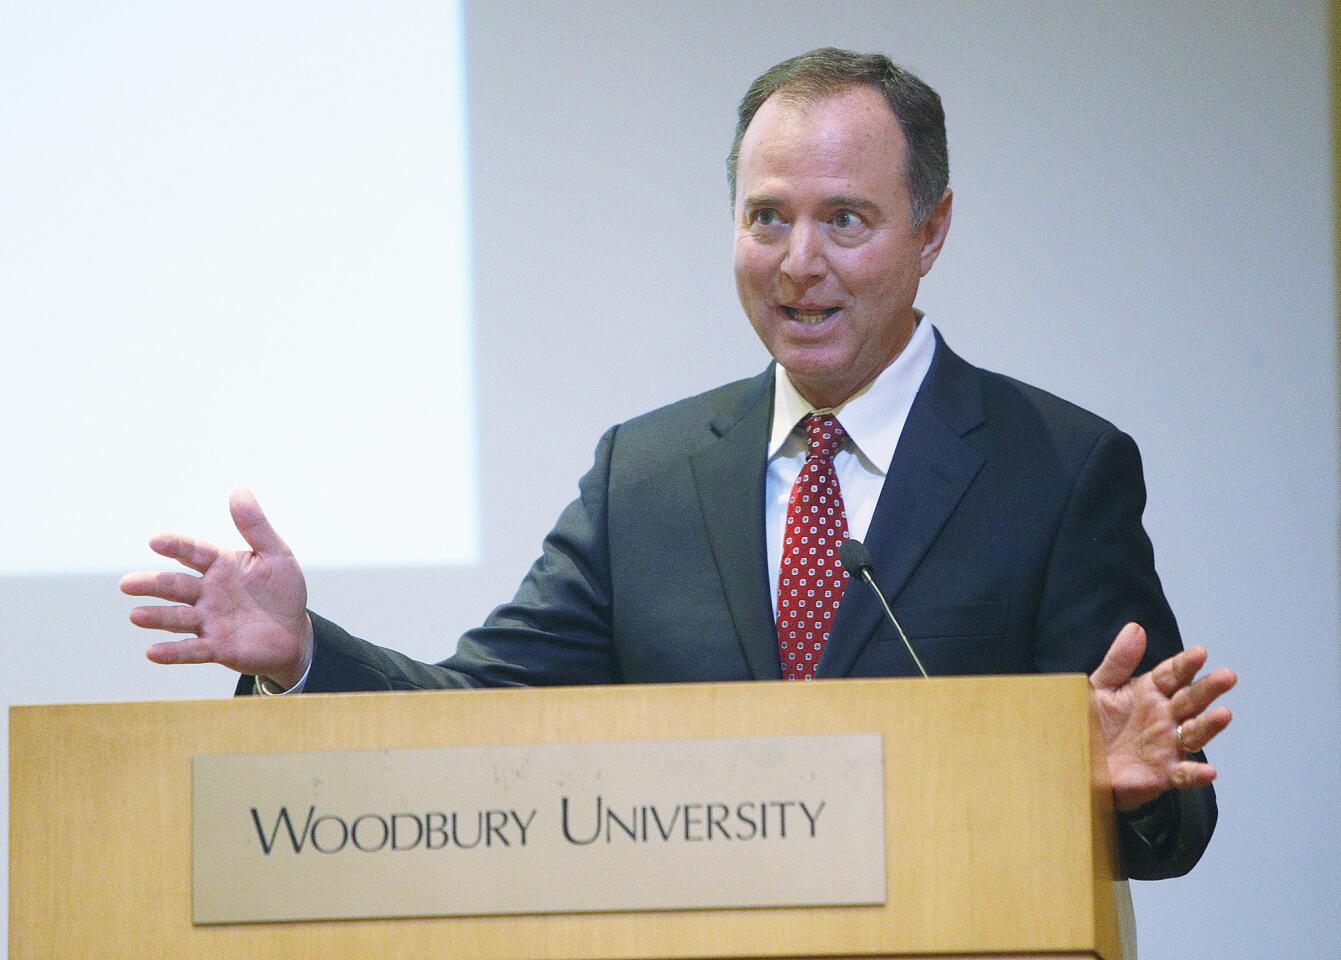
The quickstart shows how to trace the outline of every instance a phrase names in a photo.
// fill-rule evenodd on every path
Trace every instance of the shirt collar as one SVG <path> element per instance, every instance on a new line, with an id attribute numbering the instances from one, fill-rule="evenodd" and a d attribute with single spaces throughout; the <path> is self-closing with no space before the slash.
<path id="1" fill-rule="evenodd" d="M 912 336 L 902 351 L 874 380 L 852 397 L 836 407 L 817 410 L 800 394 L 781 365 L 775 367 L 774 407 L 768 454 L 770 460 L 783 453 L 789 439 L 800 436 L 796 432 L 797 425 L 812 412 L 835 414 L 867 467 L 882 475 L 887 471 L 916 394 L 932 363 L 936 346 L 931 324 L 924 322 L 922 312 L 916 311 L 917 324 Z"/>

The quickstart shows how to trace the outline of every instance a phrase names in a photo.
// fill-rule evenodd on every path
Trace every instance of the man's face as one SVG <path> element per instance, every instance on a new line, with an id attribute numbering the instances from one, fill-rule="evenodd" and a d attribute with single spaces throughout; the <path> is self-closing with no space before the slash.
<path id="1" fill-rule="evenodd" d="M 950 222 L 949 190 L 922 227 L 913 228 L 905 163 L 906 142 L 898 123 L 879 91 L 861 85 L 809 103 L 792 102 L 774 95 L 759 108 L 743 138 L 737 167 L 735 269 L 739 297 L 755 331 L 801 393 L 816 407 L 837 406 L 874 378 L 905 346 L 915 327 L 913 304 L 920 280 L 932 267 Z"/>

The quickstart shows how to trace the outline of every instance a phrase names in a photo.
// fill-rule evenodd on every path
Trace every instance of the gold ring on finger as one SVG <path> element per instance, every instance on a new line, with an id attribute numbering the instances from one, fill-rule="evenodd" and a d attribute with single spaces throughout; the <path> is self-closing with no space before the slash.
<path id="1" fill-rule="evenodd" d="M 1191 753 L 1192 751 L 1185 742 L 1183 732 L 1183 724 L 1179 723 L 1175 729 L 1175 740 L 1180 751 L 1185 754 Z"/>

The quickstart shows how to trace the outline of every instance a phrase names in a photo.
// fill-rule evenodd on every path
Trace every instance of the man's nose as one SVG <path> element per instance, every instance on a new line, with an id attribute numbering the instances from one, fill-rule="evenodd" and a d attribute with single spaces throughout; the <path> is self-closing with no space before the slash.
<path id="1" fill-rule="evenodd" d="M 797 285 L 806 286 L 823 277 L 827 270 L 827 263 L 824 256 L 823 239 L 817 227 L 811 223 L 799 222 L 794 224 L 788 232 L 786 252 L 780 267 L 782 274 Z"/>

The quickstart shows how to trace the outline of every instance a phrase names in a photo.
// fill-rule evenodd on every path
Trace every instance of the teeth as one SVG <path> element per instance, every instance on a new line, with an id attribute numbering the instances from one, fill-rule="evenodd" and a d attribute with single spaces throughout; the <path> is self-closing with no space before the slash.
<path id="1" fill-rule="evenodd" d="M 827 309 L 817 312 L 811 312 L 803 313 L 792 307 L 785 307 L 786 311 L 792 319 L 805 324 L 812 325 L 820 323 L 837 311 L 837 308 Z"/>

